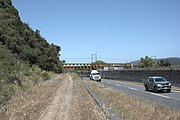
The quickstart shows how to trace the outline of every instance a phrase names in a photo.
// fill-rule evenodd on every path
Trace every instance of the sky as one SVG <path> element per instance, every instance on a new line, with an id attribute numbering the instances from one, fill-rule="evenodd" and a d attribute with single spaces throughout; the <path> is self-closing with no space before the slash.
<path id="1" fill-rule="evenodd" d="M 88 63 L 92 61 L 94 62 L 97 54 L 97 59 L 110 63 L 123 63 L 138 60 L 142 57 L 148 56 L 154 58 L 180 57 L 180 0 L 50 0 L 45 1 L 43 0 L 12 0 L 13 4 L 18 11 L 22 21 L 29 24 L 30 27 L 34 30 L 39 29 L 42 37 L 44 37 L 49 43 L 53 43 L 61 47 L 60 55 L 60 60 L 64 60 L 68 63 Z M 91 55 L 94 58 L 91 60 Z"/>

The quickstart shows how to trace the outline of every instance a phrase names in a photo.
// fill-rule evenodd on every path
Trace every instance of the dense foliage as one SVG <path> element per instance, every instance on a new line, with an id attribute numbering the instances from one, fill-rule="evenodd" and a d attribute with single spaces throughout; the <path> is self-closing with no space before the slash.
<path id="1" fill-rule="evenodd" d="M 5 113 L 7 109 L 5 106 L 8 100 L 10 100 L 13 95 L 17 95 L 34 85 L 38 85 L 42 82 L 50 79 L 50 74 L 44 70 L 53 71 L 58 73 L 62 72 L 62 65 L 59 59 L 59 55 L 60 47 L 53 44 L 49 44 L 45 39 L 41 37 L 39 30 L 34 31 L 30 28 L 28 24 L 22 22 L 19 17 L 18 12 L 13 6 L 11 0 L 0 0 L 0 116 Z"/>
<path id="2" fill-rule="evenodd" d="M 166 67 L 171 67 L 171 64 L 169 60 L 167 59 L 154 60 L 150 57 L 146 56 L 143 58 L 143 56 L 140 60 L 139 66 L 142 68 L 157 67 L 155 68 Z"/>
<path id="3" fill-rule="evenodd" d="M 98 60 L 93 63 L 91 64 L 96 65 L 107 65 L 108 67 L 108 63 L 105 62 L 100 60 Z"/>
<path id="4" fill-rule="evenodd" d="M 160 59 L 157 63 L 159 66 L 164 67 L 170 67 L 171 65 L 171 64 L 168 59 Z"/>
<path id="5" fill-rule="evenodd" d="M 53 44 L 49 44 L 42 36 L 41 38 L 40 32 L 39 30 L 33 31 L 29 26 L 27 23 L 23 23 L 20 18 L 18 14 L 18 12 L 13 6 L 11 0 L 0 0 L 0 43 L 5 46 L 12 51 L 12 53 L 16 55 L 17 58 L 22 60 L 29 64 L 34 65 L 36 65 L 45 70 L 52 71 L 54 71 L 58 73 L 62 72 L 62 64 L 59 59 L 59 53 L 61 49 L 60 47 Z"/>
<path id="6" fill-rule="evenodd" d="M 35 85 L 36 85 L 42 82 L 50 79 L 50 77 L 49 73 L 45 72 L 45 71 L 40 69 L 39 67 L 35 66 L 34 65 L 30 67 L 30 65 L 24 63 L 18 59 L 15 58 L 17 57 L 13 54 L 12 54 L 11 50 L 7 49 L 4 45 L 0 44 L 0 119 L 1 117 L 2 113 L 6 111 L 5 104 L 13 95 L 16 95 L 25 90 L 29 87 Z"/>
<path id="7" fill-rule="evenodd" d="M 140 67 L 145 68 L 149 67 L 153 67 L 155 65 L 155 61 L 150 57 L 146 56 L 143 58 L 143 56 L 140 60 L 140 64 L 139 62 Z"/>

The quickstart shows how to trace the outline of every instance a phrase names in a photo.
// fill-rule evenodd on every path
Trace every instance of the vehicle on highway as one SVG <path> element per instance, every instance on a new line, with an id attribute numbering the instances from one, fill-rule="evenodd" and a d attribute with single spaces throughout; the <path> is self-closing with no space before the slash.
<path id="1" fill-rule="evenodd" d="M 90 75 L 90 80 L 95 80 L 93 81 L 101 82 L 101 77 L 98 71 L 96 70 L 91 70 Z"/>
<path id="2" fill-rule="evenodd" d="M 168 81 L 163 77 L 155 76 L 151 76 L 146 80 L 144 80 L 144 84 L 145 88 L 146 91 L 153 90 L 154 92 L 163 91 L 161 90 L 166 90 L 167 92 L 171 92 L 171 85 L 170 81 Z"/>

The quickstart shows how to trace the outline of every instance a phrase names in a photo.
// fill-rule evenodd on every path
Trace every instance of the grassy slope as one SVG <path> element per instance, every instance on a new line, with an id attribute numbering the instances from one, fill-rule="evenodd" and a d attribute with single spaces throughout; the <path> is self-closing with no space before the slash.
<path id="1" fill-rule="evenodd" d="M 39 30 L 34 31 L 30 28 L 28 24 L 22 22 L 18 14 L 17 10 L 12 4 L 11 0 L 0 0 L 0 118 L 7 111 L 6 104 L 13 96 L 18 96 L 28 90 L 33 86 L 38 85 L 42 82 L 50 79 L 50 74 L 44 71 L 45 70 L 58 72 L 62 72 L 62 66 L 58 56 L 60 49 L 60 47 L 53 44 L 49 44 L 40 34 Z"/>
<path id="2" fill-rule="evenodd" d="M 6 111 L 5 106 L 6 106 L 6 102 L 11 99 L 12 96 L 17 95 L 18 95 L 32 86 L 37 85 L 43 81 L 46 80 L 48 80 L 50 77 L 48 73 L 35 66 L 30 67 L 29 65 L 25 64 L 19 60 L 15 58 L 15 56 L 11 53 L 12 52 L 2 45 L 0 45 L 0 85 L 0 116 L 4 112 Z"/>
<path id="3" fill-rule="evenodd" d="M 27 24 L 22 22 L 18 14 L 18 12 L 12 4 L 11 0 L 0 0 L 0 114 L 5 111 L 4 107 L 7 101 L 11 99 L 12 96 L 17 95 L 21 93 L 26 90 L 32 86 L 37 85 L 43 81 L 50 78 L 49 74 L 41 69 L 44 69 L 51 71 L 52 70 L 57 72 L 61 72 L 61 66 L 58 56 L 57 58 L 60 48 L 61 47 L 51 44 L 47 43 L 45 39 L 41 37 L 39 31 L 34 32 Z"/>

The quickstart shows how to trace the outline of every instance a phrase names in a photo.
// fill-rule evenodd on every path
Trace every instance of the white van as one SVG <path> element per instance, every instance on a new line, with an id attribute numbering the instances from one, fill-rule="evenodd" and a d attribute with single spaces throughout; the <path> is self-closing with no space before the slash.
<path id="1" fill-rule="evenodd" d="M 101 82 L 101 76 L 100 76 L 98 71 L 96 70 L 91 70 L 90 75 L 90 80 L 94 80 L 100 82 Z"/>

